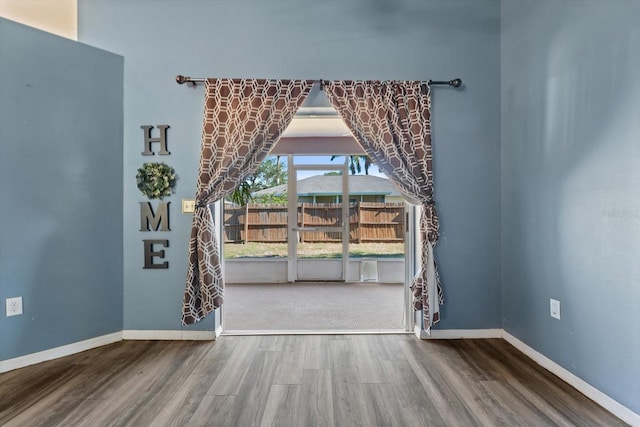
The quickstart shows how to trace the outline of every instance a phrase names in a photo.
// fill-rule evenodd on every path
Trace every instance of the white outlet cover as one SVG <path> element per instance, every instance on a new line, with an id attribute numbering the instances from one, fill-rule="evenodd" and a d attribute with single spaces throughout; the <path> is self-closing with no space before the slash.
<path id="1" fill-rule="evenodd" d="M 17 297 L 13 298 L 6 298 L 6 316 L 8 317 L 23 314 L 23 310 L 22 297 Z"/>
<path id="2" fill-rule="evenodd" d="M 560 319 L 560 301 L 554 299 L 550 299 L 550 316 L 557 319 Z"/>

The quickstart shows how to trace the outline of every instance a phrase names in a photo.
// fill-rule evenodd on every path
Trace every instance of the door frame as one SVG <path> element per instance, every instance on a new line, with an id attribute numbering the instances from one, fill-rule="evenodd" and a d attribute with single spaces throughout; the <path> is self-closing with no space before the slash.
<path id="1" fill-rule="evenodd" d="M 419 258 L 420 254 L 418 250 L 419 240 L 419 234 L 416 227 L 416 220 L 420 214 L 420 206 L 412 205 L 405 201 L 405 251 L 404 262 L 405 268 L 404 291 L 404 306 L 405 330 L 409 332 L 413 332 L 415 328 L 415 313 L 413 309 L 413 294 L 410 287 L 413 279 L 416 273 L 416 267 L 420 262 Z"/>
<path id="2" fill-rule="evenodd" d="M 352 136 L 341 134 L 336 136 L 326 137 L 318 137 L 307 135 L 299 135 L 283 136 L 270 154 L 275 155 L 292 155 L 296 153 L 300 155 L 345 155 L 345 161 L 349 160 L 348 155 L 358 153 L 366 154 Z M 416 327 L 421 326 L 420 320 L 416 321 L 416 317 L 413 307 L 413 298 L 410 286 L 417 268 L 420 264 L 421 253 L 420 249 L 420 233 L 416 226 L 420 213 L 420 207 L 406 204 L 405 219 L 405 252 L 404 256 L 405 270 L 404 290 L 405 294 L 404 302 L 405 324 L 405 330 L 413 332 Z M 216 202 L 214 213 L 218 227 L 218 241 L 221 259 L 224 260 L 224 202 Z M 327 118 L 339 117 L 337 112 L 317 114 L 316 109 L 308 109 L 307 117 L 321 120 Z M 225 304 L 221 304 L 220 315 L 215 321 L 224 332 L 224 312 Z M 299 112 L 304 117 L 305 115 L 302 108 Z M 222 262 L 223 276 L 224 274 L 224 262 Z M 343 195 L 343 201 L 349 198 Z M 348 174 L 343 175 L 348 181 Z M 350 209 L 346 209 L 347 215 Z M 295 198 L 297 203 L 297 193 Z"/>

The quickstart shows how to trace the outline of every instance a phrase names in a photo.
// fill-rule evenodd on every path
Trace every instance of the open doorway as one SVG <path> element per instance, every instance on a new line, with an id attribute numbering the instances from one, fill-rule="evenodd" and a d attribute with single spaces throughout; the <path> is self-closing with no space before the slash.
<path id="1" fill-rule="evenodd" d="M 354 156 L 365 156 L 333 108 L 303 109 L 271 153 L 280 167 L 286 164 L 287 183 L 255 191 L 254 196 L 264 196 L 263 201 L 275 201 L 279 203 L 255 203 L 239 206 L 225 203 L 224 257 L 227 286 L 223 314 L 224 333 L 279 333 L 400 332 L 412 329 L 412 314 L 406 276 L 405 254 L 411 246 L 406 234 L 409 217 L 398 192 L 387 191 L 393 184 L 381 174 L 349 174 L 349 164 Z M 309 191 L 308 185 L 315 183 L 316 189 Z M 392 210 L 392 202 L 384 197 L 396 198 Z M 379 235 L 371 237 L 371 229 Z"/>

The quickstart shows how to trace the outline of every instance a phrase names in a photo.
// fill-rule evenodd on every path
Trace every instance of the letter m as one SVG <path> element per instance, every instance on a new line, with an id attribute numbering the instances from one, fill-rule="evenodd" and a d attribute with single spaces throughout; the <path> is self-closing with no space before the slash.
<path id="1" fill-rule="evenodd" d="M 168 207 L 171 202 L 160 202 L 155 213 L 154 212 L 150 202 L 140 202 L 140 231 L 170 231 L 169 224 L 169 211 Z"/>

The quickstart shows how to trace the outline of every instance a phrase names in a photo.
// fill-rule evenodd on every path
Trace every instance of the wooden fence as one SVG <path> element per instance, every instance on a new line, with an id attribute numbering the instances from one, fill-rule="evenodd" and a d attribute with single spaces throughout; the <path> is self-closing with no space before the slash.
<path id="1" fill-rule="evenodd" d="M 287 205 L 249 204 L 242 207 L 225 207 L 224 221 L 226 242 L 242 243 L 247 242 L 287 242 Z M 376 203 L 360 202 L 349 204 L 349 217 L 350 243 L 370 242 L 404 242 L 404 203 Z M 314 203 L 297 203 L 298 227 L 340 227 L 342 223 L 341 216 L 342 204 Z M 300 242 L 340 242 L 340 233 L 320 231 L 300 232 L 299 236 Z"/>

